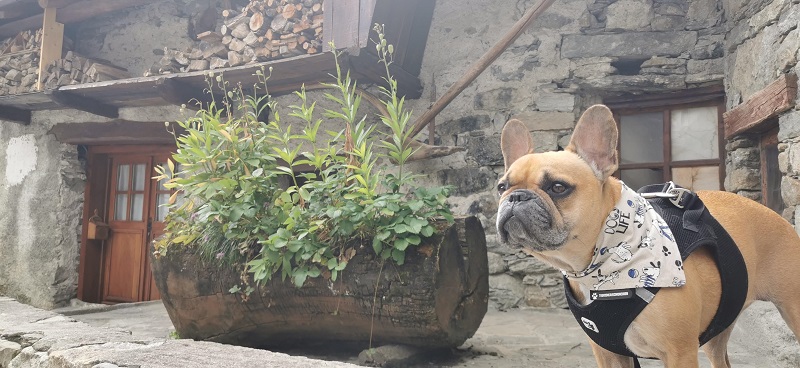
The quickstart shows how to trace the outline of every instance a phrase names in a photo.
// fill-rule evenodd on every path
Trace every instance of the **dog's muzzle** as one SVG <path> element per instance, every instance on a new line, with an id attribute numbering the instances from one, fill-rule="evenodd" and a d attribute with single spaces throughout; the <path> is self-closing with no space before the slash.
<path id="1" fill-rule="evenodd" d="M 527 247 L 537 250 L 549 250 L 557 248 L 563 244 L 568 232 L 554 227 L 552 215 L 543 199 L 535 193 L 526 189 L 518 189 L 508 195 L 504 201 L 499 206 L 496 226 L 501 242 L 518 247 Z"/>

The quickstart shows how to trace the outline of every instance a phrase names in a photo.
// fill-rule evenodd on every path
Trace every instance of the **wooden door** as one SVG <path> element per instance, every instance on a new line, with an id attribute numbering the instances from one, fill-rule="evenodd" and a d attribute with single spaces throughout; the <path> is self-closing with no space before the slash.
<path id="1" fill-rule="evenodd" d="M 166 162 L 168 153 L 155 155 L 129 154 L 111 155 L 111 176 L 109 182 L 108 212 L 111 235 L 106 242 L 103 254 L 103 284 L 102 303 L 134 302 L 159 299 L 160 295 L 152 278 L 148 257 L 149 245 L 152 240 L 163 233 L 164 228 L 163 221 L 167 211 L 162 205 L 168 201 L 171 192 L 151 178 L 155 176 L 154 167 Z"/>

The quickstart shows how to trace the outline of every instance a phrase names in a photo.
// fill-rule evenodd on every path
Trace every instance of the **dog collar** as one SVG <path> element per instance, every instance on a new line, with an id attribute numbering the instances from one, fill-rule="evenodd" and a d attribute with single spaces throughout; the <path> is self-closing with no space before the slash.
<path id="1" fill-rule="evenodd" d="M 642 288 L 647 287 L 679 287 L 685 284 L 685 276 L 678 246 L 668 225 L 663 219 L 643 197 L 622 183 L 621 197 L 607 217 L 595 246 L 592 261 L 585 270 L 578 272 L 563 272 L 566 277 L 582 284 L 586 289 L 598 291 Z"/>

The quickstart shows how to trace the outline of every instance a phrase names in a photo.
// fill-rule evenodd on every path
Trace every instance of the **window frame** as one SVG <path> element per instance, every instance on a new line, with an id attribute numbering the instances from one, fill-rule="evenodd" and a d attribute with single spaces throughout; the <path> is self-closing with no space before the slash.
<path id="1" fill-rule="evenodd" d="M 640 169 L 662 169 L 662 178 L 664 182 L 672 180 L 672 169 L 686 167 L 719 166 L 719 188 L 723 191 L 726 174 L 726 165 L 725 134 L 723 116 L 725 109 L 724 89 L 721 85 L 662 94 L 608 98 L 604 102 L 612 111 L 619 132 L 621 129 L 621 116 L 657 112 L 663 112 L 663 161 L 655 162 L 618 164 L 618 168 L 614 175 L 618 179 L 621 175 L 621 170 Z M 717 107 L 718 159 L 685 160 L 673 161 L 672 156 L 671 115 L 672 110 L 700 107 Z M 621 159 L 621 139 L 617 141 L 617 154 Z"/>

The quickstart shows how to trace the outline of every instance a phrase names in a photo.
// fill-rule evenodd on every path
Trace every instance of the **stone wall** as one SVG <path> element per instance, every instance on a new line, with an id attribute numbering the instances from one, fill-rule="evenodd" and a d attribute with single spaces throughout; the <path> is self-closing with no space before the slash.
<path id="1" fill-rule="evenodd" d="M 791 0 L 723 0 L 722 4 L 727 18 L 728 33 L 724 45 L 726 55 L 725 72 L 725 85 L 727 97 L 727 108 L 731 109 L 746 100 L 754 93 L 764 88 L 784 73 L 800 74 L 800 66 L 797 61 L 800 56 L 800 4 Z M 800 201 L 800 120 L 799 99 L 793 109 L 778 116 L 779 168 L 783 175 L 781 186 L 782 197 L 786 208 L 783 213 L 784 217 L 794 224 Z M 738 193 L 754 199 L 760 199 L 760 171 L 758 135 L 736 137 L 728 143 L 726 190 Z"/>
<path id="2" fill-rule="evenodd" d="M 45 134 L 50 127 L 39 123 L 26 126 L 8 122 L 0 122 L 0 175 L 0 233 L 2 237 L 0 249 L 0 294 L 14 297 L 21 301 L 45 308 L 50 308 L 67 303 L 75 294 L 78 276 L 77 272 L 80 230 L 80 216 L 82 208 L 84 183 L 84 165 L 78 147 L 58 143 L 52 135 Z"/>

